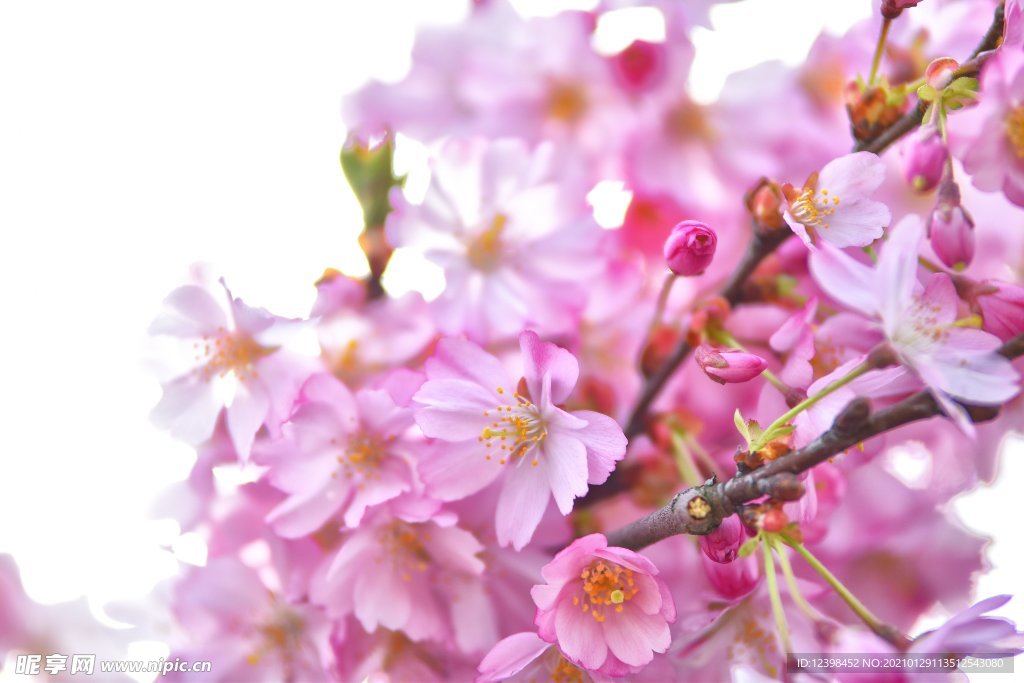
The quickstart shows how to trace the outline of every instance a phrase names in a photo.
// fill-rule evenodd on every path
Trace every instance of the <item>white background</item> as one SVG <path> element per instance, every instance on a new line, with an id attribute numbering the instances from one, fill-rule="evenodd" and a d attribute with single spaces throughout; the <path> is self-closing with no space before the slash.
<path id="1" fill-rule="evenodd" d="M 159 396 L 159 386 L 143 367 L 146 329 L 164 295 L 180 282 L 192 261 L 209 261 L 246 300 L 284 315 L 304 315 L 313 300 L 313 282 L 327 265 L 357 273 L 365 266 L 354 240 L 361 218 L 336 161 L 346 133 L 339 112 L 340 97 L 370 76 L 397 79 L 406 67 L 415 24 L 458 20 L 465 8 L 460 1 L 286 2 L 189 0 L 166 3 L 130 2 L 6 2 L 0 5 L 0 515 L 0 551 L 14 552 L 30 596 L 47 603 L 86 595 L 96 602 L 145 595 L 156 580 L 174 573 L 178 564 L 161 545 L 175 545 L 176 529 L 147 520 L 149 505 L 164 485 L 187 474 L 191 452 L 148 425 L 146 415 Z M 713 12 L 715 31 L 699 30 L 693 90 L 701 100 L 713 98 L 727 73 L 768 58 L 801 59 L 821 26 L 839 30 L 871 10 L 867 0 L 789 0 L 783 17 L 769 0 L 748 0 Z M 957 506 L 970 526 L 996 536 L 990 555 L 995 571 L 980 580 L 979 595 L 1013 591 L 1024 573 L 1016 511 L 1024 478 L 1021 449 L 1015 448 L 996 487 L 968 494 Z M 1024 623 L 1024 599 L 1017 599 L 1002 611 Z M 196 555 L 189 542 L 176 545 L 182 556 Z"/>

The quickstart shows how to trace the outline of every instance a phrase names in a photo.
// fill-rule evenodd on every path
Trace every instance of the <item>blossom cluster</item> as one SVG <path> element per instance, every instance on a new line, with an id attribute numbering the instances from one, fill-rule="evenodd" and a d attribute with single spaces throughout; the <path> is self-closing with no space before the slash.
<path id="1" fill-rule="evenodd" d="M 603 0 L 592 10 L 526 18 L 504 0 L 475 1 L 460 24 L 423 30 L 403 81 L 366 84 L 343 103 L 352 134 L 341 161 L 365 214 L 366 279 L 326 269 L 308 317 L 288 320 L 248 303 L 202 271 L 169 295 L 150 332 L 167 342 L 169 370 L 152 420 L 198 451 L 192 474 L 173 491 L 173 515 L 208 545 L 207 563 L 186 568 L 165 596 L 183 633 L 172 654 L 213 663 L 214 680 L 462 681 L 769 680 L 786 678 L 786 652 L 1020 652 L 1024 635 L 990 612 L 1004 597 L 972 604 L 974 578 L 986 568 L 985 539 L 965 529 L 947 504 L 958 494 L 994 479 L 1003 435 L 1024 425 L 1020 367 L 1003 346 L 1024 332 L 1024 35 L 1018 1 L 888 2 L 841 38 L 822 33 L 801 66 L 763 64 L 731 76 L 713 104 L 689 96 L 693 28 L 707 22 L 708 1 Z M 678 491 L 756 471 L 816 441 L 857 396 L 878 410 L 920 392 L 929 394 L 942 414 L 900 426 L 801 472 L 785 491 L 766 488 L 698 541 L 678 534 L 655 544 L 610 544 L 608 535 L 669 503 Z M 380 279 L 395 249 L 417 254 L 443 271 L 446 286 L 436 298 L 388 294 Z M 665 28 L 663 41 L 636 40 L 611 55 L 594 49 L 595 26 L 637 6 L 653 12 Z M 393 175 L 392 151 L 415 141 L 429 150 L 429 184 L 418 194 Z M 617 183 L 629 197 L 622 220 L 598 223 L 592 204 Z M 877 142 L 914 112 L 913 131 L 891 146 Z M 910 638 L 936 610 L 959 614 L 934 630 Z M 972 53 L 996 16 L 995 44 Z M 226 488 L 222 474 L 233 469 L 245 483 Z"/>

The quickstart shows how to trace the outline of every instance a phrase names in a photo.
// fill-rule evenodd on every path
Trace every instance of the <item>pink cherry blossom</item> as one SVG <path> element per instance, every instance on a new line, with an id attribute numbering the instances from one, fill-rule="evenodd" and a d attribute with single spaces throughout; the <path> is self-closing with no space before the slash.
<path id="1" fill-rule="evenodd" d="M 567 350 L 540 340 L 536 333 L 527 330 L 520 337 L 525 388 L 520 390 L 500 362 L 472 343 L 454 339 L 442 340 L 426 366 L 428 380 L 413 398 L 421 406 L 416 412 L 416 421 L 427 436 L 443 442 L 420 470 L 429 494 L 444 500 L 456 500 L 478 491 L 504 473 L 496 516 L 499 543 L 521 549 L 531 538 L 552 496 L 563 516 L 571 511 L 574 499 L 585 494 L 589 485 L 602 483 L 625 453 L 626 439 L 613 419 L 592 411 L 567 412 L 558 407 L 570 396 L 579 375 L 578 362 Z"/>
<path id="2" fill-rule="evenodd" d="M 1013 623 L 1006 619 L 983 615 L 1006 604 L 1010 599 L 1010 595 L 1000 595 L 985 599 L 958 613 L 936 629 L 919 635 L 910 649 L 910 653 L 955 653 L 959 655 L 972 655 L 1017 654 L 1024 651 L 1024 633 L 1017 631 Z"/>
<path id="3" fill-rule="evenodd" d="M 435 162 L 433 179 L 422 204 L 410 204 L 397 193 L 394 198 L 395 210 L 388 220 L 388 237 L 394 245 L 417 250 L 444 270 L 447 288 L 433 304 L 438 328 L 449 334 L 464 334 L 479 342 L 515 336 L 528 325 L 549 333 L 570 331 L 587 302 L 583 282 L 601 267 L 596 253 L 603 237 L 579 194 L 576 198 L 552 177 L 551 148 L 543 148 L 532 155 L 520 141 L 502 140 L 492 143 L 476 140 L 447 142 Z"/>
<path id="4" fill-rule="evenodd" d="M 522 632 L 511 635 L 496 644 L 479 665 L 480 676 L 476 678 L 477 683 L 495 683 L 499 681 L 509 681 L 513 683 L 528 683 L 538 680 L 550 679 L 554 681 L 577 681 L 581 683 L 606 683 L 612 679 L 593 671 L 582 670 L 570 661 L 554 646 L 540 638 L 535 632 Z"/>
<path id="5" fill-rule="evenodd" d="M 535 586 L 531 593 L 538 607 L 537 619 L 538 633 L 543 640 L 556 644 L 569 659 L 585 668 L 613 676 L 637 672 L 652 661 L 655 653 L 665 652 L 670 644 L 669 624 L 675 620 L 675 608 L 665 582 L 657 576 L 658 570 L 649 560 L 632 551 L 608 546 L 604 535 L 592 534 L 577 540 L 560 552 L 542 571 L 546 584 Z"/>
<path id="6" fill-rule="evenodd" d="M 164 383 L 162 398 L 151 414 L 152 421 L 182 439 L 197 445 L 211 436 L 224 402 L 224 392 L 234 391 L 226 406 L 227 428 L 239 457 L 248 458 L 257 431 L 264 425 L 273 434 L 278 434 L 280 425 L 288 416 L 302 383 L 318 366 L 312 359 L 292 352 L 285 346 L 307 327 L 304 322 L 278 318 L 264 310 L 250 307 L 232 295 L 225 285 L 220 293 L 189 283 L 173 291 L 164 302 L 164 312 L 151 323 L 150 334 L 172 336 L 182 341 L 192 357 L 185 372 Z"/>
<path id="7" fill-rule="evenodd" d="M 335 618 L 353 614 L 368 633 L 380 628 L 402 631 L 412 641 L 431 640 L 453 643 L 461 652 L 482 652 L 497 640 L 495 610 L 481 583 L 485 565 L 479 555 L 484 548 L 473 535 L 457 525 L 455 514 L 439 510 L 435 502 L 407 497 L 380 506 L 367 515 L 356 529 L 345 532 L 340 546 L 317 571 L 311 582 L 311 598 Z"/>
<path id="8" fill-rule="evenodd" d="M 785 220 L 804 243 L 811 247 L 821 241 L 837 247 L 865 246 L 882 236 L 884 227 L 889 223 L 891 216 L 889 209 L 884 204 L 869 198 L 885 179 L 885 166 L 878 156 L 869 152 L 858 152 L 834 159 L 809 178 L 802 188 L 793 188 L 790 184 L 783 188 L 788 200 L 788 208 L 784 215 Z"/>
<path id="9" fill-rule="evenodd" d="M 976 187 L 987 192 L 1001 191 L 1009 200 L 1018 206 L 1024 206 L 1024 76 L 1024 46 L 1007 44 L 985 63 L 981 77 L 981 90 L 977 105 L 964 113 L 957 122 L 954 140 L 956 150 Z M 965 135 L 958 131 L 971 131 Z"/>
<path id="10" fill-rule="evenodd" d="M 303 386 L 300 405 L 282 429 L 285 438 L 272 446 L 259 462 L 270 466 L 266 476 L 273 485 L 290 495 L 272 510 L 267 519 L 279 535 L 292 538 L 312 533 L 337 513 L 348 527 L 356 527 L 367 508 L 387 501 L 412 490 L 416 484 L 415 467 L 418 444 L 405 434 L 413 424 L 412 409 L 397 404 L 394 396 L 385 389 L 364 388 L 353 395 L 343 384 L 329 375 L 317 374 Z M 403 378 L 412 382 L 411 393 L 421 383 L 414 377 Z"/>
<path id="11" fill-rule="evenodd" d="M 907 216 L 893 231 L 875 268 L 870 268 L 835 248 L 824 248 L 811 256 L 811 271 L 819 285 L 833 298 L 877 321 L 889 343 L 904 365 L 913 371 L 931 390 L 946 412 L 967 430 L 971 429 L 965 413 L 951 398 L 982 405 L 998 404 L 1019 392 L 1019 377 L 1009 361 L 995 353 L 1000 344 L 998 337 L 980 330 L 956 326 L 958 299 L 952 282 L 946 274 L 933 274 L 923 288 L 917 278 L 919 244 L 923 237 L 923 229 L 917 216 Z"/>
<path id="12" fill-rule="evenodd" d="M 1024 287 L 1010 283 L 991 280 L 983 283 L 977 289 L 975 300 L 982 316 L 984 329 L 1005 341 L 1024 332 Z"/>
<path id="13" fill-rule="evenodd" d="M 177 618 L 186 630 L 187 640 L 172 653 L 182 659 L 212 661 L 210 680 L 225 681 L 237 680 L 268 681 L 321 679 L 333 666 L 333 656 L 326 639 L 330 624 L 323 611 L 307 604 L 291 604 L 266 584 L 258 572 L 232 556 L 212 559 L 205 567 L 194 567 L 176 587 L 174 606 Z M 167 680 L 191 681 L 188 673 L 175 672 Z"/>

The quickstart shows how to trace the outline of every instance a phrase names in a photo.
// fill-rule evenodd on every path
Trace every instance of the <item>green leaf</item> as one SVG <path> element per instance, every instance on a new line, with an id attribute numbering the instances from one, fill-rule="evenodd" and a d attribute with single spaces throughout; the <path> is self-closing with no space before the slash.
<path id="1" fill-rule="evenodd" d="M 743 558 L 748 557 L 756 551 L 760 542 L 760 536 L 752 537 L 742 544 L 738 551 L 738 557 Z"/>
<path id="2" fill-rule="evenodd" d="M 771 432 L 764 435 L 762 440 L 766 443 L 790 435 L 795 429 L 795 427 L 791 425 L 782 425 L 771 430 Z"/>
<path id="3" fill-rule="evenodd" d="M 747 425 L 738 408 L 737 408 L 734 414 L 734 423 L 738 432 L 742 435 L 748 445 L 750 444 L 751 438 Z"/>
<path id="4" fill-rule="evenodd" d="M 918 88 L 917 93 L 920 99 L 927 102 L 932 102 L 936 100 L 938 96 L 938 93 L 935 88 L 927 84 L 924 84 Z"/>

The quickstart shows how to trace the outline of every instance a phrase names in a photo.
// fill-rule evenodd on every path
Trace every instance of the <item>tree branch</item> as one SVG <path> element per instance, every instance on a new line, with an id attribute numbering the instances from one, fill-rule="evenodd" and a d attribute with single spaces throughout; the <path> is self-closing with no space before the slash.
<path id="1" fill-rule="evenodd" d="M 926 389 L 872 415 L 867 399 L 859 397 L 850 402 L 840 413 L 830 428 L 805 447 L 787 454 L 759 468 L 721 483 L 711 480 L 702 485 L 676 494 L 668 505 L 620 529 L 607 534 L 609 545 L 637 550 L 674 535 L 683 534 L 708 534 L 743 504 L 779 490 L 791 491 L 797 475 L 857 444 L 902 425 L 942 414 L 941 408 Z M 999 407 L 964 405 L 974 423 L 992 420 L 998 415 Z M 999 353 L 1010 360 L 1024 355 L 1024 333 L 1008 341 L 1000 348 Z"/>
<path id="2" fill-rule="evenodd" d="M 749 278 L 761 262 L 793 234 L 784 228 L 776 230 L 758 230 L 755 226 L 755 233 L 737 269 L 719 292 L 733 307 L 744 299 L 744 290 Z M 655 374 L 647 380 L 627 421 L 624 433 L 630 440 L 644 431 L 647 413 L 661 391 L 692 350 L 688 340 L 684 338 Z M 924 112 L 919 106 L 915 107 L 873 140 L 857 143 L 853 151 L 870 151 L 878 154 L 920 125 Z M 956 76 L 972 76 L 977 74 L 989 52 L 997 46 L 1004 30 L 1004 11 L 1002 3 L 996 8 L 991 25 L 969 59 L 956 72 Z M 619 493 L 625 487 L 620 469 L 616 469 L 604 484 L 591 488 L 589 493 L 576 504 L 581 508 Z"/>
<path id="3" fill-rule="evenodd" d="M 920 105 L 924 104 L 919 102 L 892 125 L 872 140 L 861 141 L 855 145 L 855 151 L 868 151 L 879 155 L 890 146 L 915 129 L 921 124 L 925 109 Z M 992 22 L 984 37 L 969 58 L 954 74 L 954 78 L 976 76 L 991 50 L 995 49 L 1002 36 L 1004 27 L 1004 8 L 1001 3 L 995 10 Z"/>

